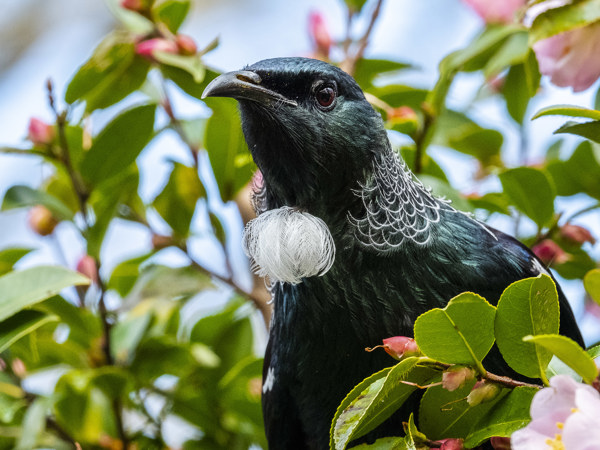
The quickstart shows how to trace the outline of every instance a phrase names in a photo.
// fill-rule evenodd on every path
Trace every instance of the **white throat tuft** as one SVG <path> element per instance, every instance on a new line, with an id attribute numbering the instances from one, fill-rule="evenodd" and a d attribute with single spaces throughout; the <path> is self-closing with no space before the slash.
<path id="1" fill-rule="evenodd" d="M 264 212 L 246 225 L 243 237 L 243 244 L 246 255 L 251 258 L 252 270 L 261 277 L 268 276 L 271 282 L 286 282 L 292 284 L 299 284 L 303 278 L 324 275 L 331 267 L 335 258 L 335 246 L 331 233 L 323 220 L 306 212 L 299 211 L 288 206 Z"/>

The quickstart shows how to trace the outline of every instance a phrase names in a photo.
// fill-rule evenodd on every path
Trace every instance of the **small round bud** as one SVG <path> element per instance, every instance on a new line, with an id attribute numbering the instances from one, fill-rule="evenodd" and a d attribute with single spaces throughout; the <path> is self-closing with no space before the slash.
<path id="1" fill-rule="evenodd" d="M 162 38 L 154 38 L 146 40 L 137 43 L 135 47 L 135 52 L 139 55 L 152 60 L 154 59 L 154 52 L 178 53 L 179 49 L 176 43 L 172 41 Z"/>
<path id="2" fill-rule="evenodd" d="M 11 364 L 11 366 L 12 372 L 19 378 L 24 378 L 27 374 L 26 366 L 22 360 L 18 358 L 14 358 Z"/>
<path id="3" fill-rule="evenodd" d="M 383 347 L 387 353 L 396 359 L 400 360 L 404 357 L 421 355 L 421 353 L 417 345 L 415 339 L 403 336 L 395 336 L 383 340 Z"/>
<path id="4" fill-rule="evenodd" d="M 44 146 L 49 145 L 53 142 L 55 135 L 54 128 L 50 125 L 40 119 L 34 117 L 30 119 L 28 127 L 28 134 L 27 138 L 35 145 L 40 146 Z"/>
<path id="5" fill-rule="evenodd" d="M 143 0 L 121 0 L 120 4 L 122 8 L 127 9 L 133 11 L 140 12 L 146 10 L 147 8 L 146 2 Z"/>
<path id="6" fill-rule="evenodd" d="M 472 368 L 464 366 L 452 366 L 442 374 L 442 387 L 449 391 L 453 391 L 463 386 L 467 380 L 472 380 L 475 376 L 475 372 Z"/>
<path id="7" fill-rule="evenodd" d="M 510 437 L 503 437 L 495 436 L 490 438 L 490 443 L 494 449 L 495 450 L 511 450 Z"/>
<path id="8" fill-rule="evenodd" d="M 447 438 L 449 439 L 445 439 L 438 441 L 441 445 L 440 446 L 440 450 L 460 450 L 464 449 L 463 440 L 464 439 L 452 438 Z"/>
<path id="9" fill-rule="evenodd" d="M 589 241 L 592 245 L 595 244 L 596 240 L 592 235 L 589 230 L 585 228 L 580 226 L 566 223 L 560 230 L 560 235 L 565 239 L 573 243 L 578 244 L 582 244 Z"/>
<path id="10" fill-rule="evenodd" d="M 476 383 L 471 391 L 467 397 L 468 404 L 472 407 L 492 400 L 499 394 L 501 390 L 498 384 L 484 380 L 481 380 Z"/>
<path id="11" fill-rule="evenodd" d="M 550 239 L 545 239 L 531 248 L 534 253 L 544 264 L 549 265 L 553 263 L 561 264 L 569 260 L 569 257 L 563 249 L 556 243 Z"/>
<path id="12" fill-rule="evenodd" d="M 97 267 L 94 258 L 86 254 L 81 257 L 78 262 L 76 268 L 77 271 L 87 277 L 94 282 L 98 281 Z"/>
<path id="13" fill-rule="evenodd" d="M 28 220 L 29 225 L 33 231 L 42 236 L 46 236 L 52 233 L 59 222 L 53 215 L 49 209 L 42 205 L 35 206 L 29 211 Z"/>
<path id="14" fill-rule="evenodd" d="M 328 58 L 332 44 L 332 40 L 327 25 L 323 16 L 320 12 L 312 11 L 309 15 L 309 33 L 314 45 L 316 56 L 323 58 Z"/>
<path id="15" fill-rule="evenodd" d="M 197 50 L 196 44 L 192 38 L 188 35 L 178 34 L 175 39 L 176 44 L 181 55 L 192 55 L 196 54 Z"/>

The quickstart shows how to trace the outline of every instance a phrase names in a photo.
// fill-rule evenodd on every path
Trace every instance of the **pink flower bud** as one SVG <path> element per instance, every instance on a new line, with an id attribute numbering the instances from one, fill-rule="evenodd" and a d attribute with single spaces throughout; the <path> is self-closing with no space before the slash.
<path id="1" fill-rule="evenodd" d="M 440 450 L 460 450 L 464 449 L 463 440 L 464 439 L 452 438 L 447 438 L 449 439 L 445 439 L 438 441 L 441 445 L 440 446 Z"/>
<path id="2" fill-rule="evenodd" d="M 410 121 L 417 121 L 417 115 L 413 109 L 407 106 L 402 106 L 395 108 L 391 108 L 387 110 L 387 120 Z"/>
<path id="3" fill-rule="evenodd" d="M 490 442 L 492 446 L 495 450 L 511 450 L 510 437 L 505 437 L 493 436 L 495 437 L 491 437 Z"/>
<path id="4" fill-rule="evenodd" d="M 463 386 L 466 381 L 469 380 L 474 379 L 475 375 L 475 371 L 469 367 L 463 366 L 452 366 L 442 374 L 442 384 L 443 388 L 449 391 L 453 391 Z"/>
<path id="5" fill-rule="evenodd" d="M 98 281 L 98 277 L 96 263 L 94 259 L 90 256 L 86 254 L 81 257 L 77 264 L 76 269 L 77 271 L 90 279 L 95 283 Z"/>
<path id="6" fill-rule="evenodd" d="M 467 397 L 468 404 L 472 407 L 477 405 L 483 403 L 493 400 L 500 392 L 500 388 L 497 384 L 485 380 L 481 380 L 476 383 L 471 391 Z"/>
<path id="7" fill-rule="evenodd" d="M 58 223 L 58 221 L 49 209 L 42 205 L 37 205 L 30 209 L 28 216 L 28 221 L 29 225 L 34 232 L 42 236 L 50 235 L 54 230 Z"/>
<path id="8" fill-rule="evenodd" d="M 413 356 L 420 355 L 420 351 L 417 345 L 415 339 L 403 336 L 395 336 L 383 340 L 383 347 L 387 353 L 396 359 L 400 360 L 405 356 Z"/>
<path id="9" fill-rule="evenodd" d="M 591 244 L 595 244 L 596 240 L 586 228 L 580 226 L 566 223 L 560 230 L 560 233 L 563 238 L 577 244 L 582 244 L 586 242 L 590 242 Z"/>
<path id="10" fill-rule="evenodd" d="M 560 246 L 550 239 L 545 239 L 531 248 L 533 252 L 544 264 L 549 265 L 553 263 L 561 264 L 569 260 L 569 256 L 565 252 Z"/>
<path id="11" fill-rule="evenodd" d="M 197 51 L 197 47 L 194 41 L 190 36 L 180 34 L 176 36 L 175 42 L 178 48 L 180 54 L 185 55 L 194 55 Z"/>
<path id="12" fill-rule="evenodd" d="M 327 25 L 323 16 L 320 12 L 312 11 L 309 15 L 309 32 L 315 48 L 317 55 L 323 57 L 327 58 L 329 55 L 332 43 L 332 39 L 329 33 Z"/>
<path id="13" fill-rule="evenodd" d="M 172 41 L 162 38 L 154 38 L 146 40 L 137 43 L 135 49 L 136 53 L 140 55 L 149 59 L 153 59 L 153 55 L 155 51 L 170 53 L 178 53 L 179 49 L 176 43 Z"/>
<path id="14" fill-rule="evenodd" d="M 40 119 L 34 117 L 30 119 L 28 127 L 28 139 L 34 144 L 40 146 L 48 145 L 52 143 L 54 139 L 55 135 L 53 127 Z"/>
<path id="15" fill-rule="evenodd" d="M 516 12 L 527 3 L 527 0 L 463 0 L 463 2 L 470 6 L 487 23 L 512 23 L 515 19 Z"/>
<path id="16" fill-rule="evenodd" d="M 121 0 L 120 4 L 122 8 L 138 12 L 145 10 L 147 7 L 144 0 Z"/>

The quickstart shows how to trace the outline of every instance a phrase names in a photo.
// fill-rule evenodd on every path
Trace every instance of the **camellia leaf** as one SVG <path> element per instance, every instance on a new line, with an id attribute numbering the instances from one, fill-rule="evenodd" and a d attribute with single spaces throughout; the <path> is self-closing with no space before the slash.
<path id="1" fill-rule="evenodd" d="M 63 289 L 76 285 L 89 285 L 89 279 L 78 273 L 59 266 L 38 266 L 28 269 L 9 273 L 0 277 L 0 320 L 4 320 L 23 309 L 55 295 Z"/>
<path id="2" fill-rule="evenodd" d="M 95 184 L 120 174 L 127 170 L 150 140 L 153 135 L 156 105 L 141 105 L 124 111 L 111 121 L 93 140 L 93 144 L 84 157 L 81 166 L 81 174 L 90 184 Z"/>
<path id="3" fill-rule="evenodd" d="M 156 0 L 152 7 L 152 13 L 155 19 L 156 20 L 165 24 L 171 33 L 177 33 L 177 31 L 185 19 L 190 8 L 190 0 Z"/>
<path id="4" fill-rule="evenodd" d="M 532 121 L 540 117 L 551 115 L 560 115 L 565 116 L 587 118 L 596 120 L 600 120 L 600 111 L 594 110 L 587 108 L 579 106 L 571 105 L 554 105 L 547 107 L 541 109 L 532 116 Z"/>
<path id="5" fill-rule="evenodd" d="M 177 67 L 187 72 L 192 76 L 195 83 L 200 83 L 203 81 L 205 73 L 205 69 L 203 64 L 199 55 L 182 55 L 165 52 L 157 51 L 153 53 L 153 57 L 159 62 L 171 66 Z"/>
<path id="6" fill-rule="evenodd" d="M 367 89 L 372 86 L 373 82 L 379 75 L 395 73 L 401 70 L 407 69 L 412 67 L 412 65 L 406 63 L 380 59 L 362 59 L 362 58 L 357 61 L 355 71 L 353 76 L 363 90 Z"/>
<path id="7" fill-rule="evenodd" d="M 587 352 L 592 358 L 593 359 L 600 357 L 600 344 L 598 344 L 588 349 Z"/>
<path id="8" fill-rule="evenodd" d="M 600 269 L 593 269 L 586 274 L 583 280 L 585 289 L 590 296 L 596 303 L 600 305 Z"/>
<path id="9" fill-rule="evenodd" d="M 496 53 L 493 54 L 485 65 L 483 72 L 487 80 L 511 66 L 521 64 L 527 59 L 529 51 L 528 40 L 528 33 L 525 31 L 517 31 L 517 32 L 508 37 Z"/>
<path id="10" fill-rule="evenodd" d="M 0 275 L 3 275 L 8 272 L 12 270 L 14 265 L 22 258 L 31 252 L 34 249 L 28 248 L 21 248 L 15 247 L 13 248 L 7 248 L 0 251 Z"/>
<path id="11" fill-rule="evenodd" d="M 538 90 L 541 77 L 536 57 L 534 52 L 529 50 L 525 59 L 522 63 L 512 66 L 509 70 L 502 87 L 502 93 L 506 101 L 507 110 L 512 118 L 520 125 L 523 121 L 526 113 L 530 98 L 534 96 Z"/>
<path id="12" fill-rule="evenodd" d="M 535 336 L 526 336 L 522 339 L 526 342 L 532 342 L 537 345 L 544 347 L 554 354 L 583 378 L 586 383 L 591 384 L 598 375 L 598 370 L 592 358 L 574 341 L 566 336 L 556 335 L 537 335 Z"/>
<path id="13" fill-rule="evenodd" d="M 558 294 L 553 280 L 547 275 L 542 274 L 537 277 L 524 279 L 513 283 L 505 289 L 498 303 L 495 321 L 495 332 L 497 345 L 504 359 L 514 370 L 523 375 L 534 378 L 540 378 L 546 382 L 545 371 L 552 357 L 552 353 L 546 349 L 530 342 L 524 342 L 523 338 L 529 335 L 552 334 L 558 334 L 559 328 L 559 307 Z"/>
<path id="14" fill-rule="evenodd" d="M 560 33 L 590 24 L 600 19 L 600 6 L 596 0 L 580 0 L 557 8 L 553 8 L 543 12 L 536 17 L 531 26 L 530 37 L 530 43 L 532 44 L 538 41 Z"/>
<path id="15" fill-rule="evenodd" d="M 600 183 L 597 182 L 600 177 L 600 153 L 589 141 L 585 141 L 579 144 L 571 156 L 567 161 L 552 161 L 548 166 L 548 170 L 557 188 L 558 195 L 567 196 L 576 194 L 581 192 L 600 200 Z"/>
<path id="16" fill-rule="evenodd" d="M 403 360 L 387 372 L 381 371 L 365 380 L 355 387 L 344 400 L 336 413 L 331 433 L 331 446 L 337 450 L 344 450 L 349 442 L 366 434 L 378 426 L 399 408 L 416 388 L 415 384 L 426 384 L 438 375 L 437 371 L 423 367 L 415 367 L 419 358 L 411 357 Z M 402 382 L 410 380 L 411 384 L 406 384 Z"/>
<path id="17" fill-rule="evenodd" d="M 541 228 L 552 220 L 554 212 L 555 189 L 548 176 L 543 171 L 529 167 L 517 167 L 519 168 L 510 169 L 500 174 L 499 176 L 505 194 L 513 204 L 522 212 L 530 218 Z"/>
<path id="18" fill-rule="evenodd" d="M 583 137 L 597 143 L 600 143 L 600 120 L 596 120 L 589 122 L 581 123 L 570 121 L 566 123 L 554 132 L 554 134 L 561 134 L 563 133 L 572 134 Z"/>
<path id="19" fill-rule="evenodd" d="M 352 447 L 352 450 L 417 450 L 415 444 L 410 438 L 410 436 L 406 436 L 404 437 L 390 437 L 382 438 L 377 440 L 372 444 L 363 444 L 356 446 Z"/>
<path id="20" fill-rule="evenodd" d="M 25 207 L 30 207 L 38 205 L 42 205 L 49 209 L 58 220 L 71 220 L 74 215 L 70 209 L 57 198 L 41 190 L 34 189 L 30 187 L 22 185 L 16 185 L 10 187 L 6 192 L 2 204 L 2 210 L 7 210 Z"/>
<path id="21" fill-rule="evenodd" d="M 33 310 L 23 310 L 8 318 L 0 323 L 0 352 L 2 352 L 18 340 L 42 326 L 48 323 L 58 321 L 58 317 Z"/>
<path id="22" fill-rule="evenodd" d="M 479 365 L 491 348 L 494 342 L 493 328 L 495 312 L 495 307 L 488 303 L 485 299 L 474 293 L 467 292 L 452 298 L 444 309 L 435 308 L 418 317 L 414 326 L 415 339 L 421 351 L 427 356 L 438 361 L 451 364 Z"/>
<path id="23" fill-rule="evenodd" d="M 516 387 L 503 397 L 477 421 L 466 438 L 464 444 L 466 448 L 471 448 L 476 447 L 488 439 L 494 436 L 508 437 L 515 431 L 522 428 L 530 422 L 530 407 L 533 396 L 539 391 L 537 389 L 528 387 Z"/>

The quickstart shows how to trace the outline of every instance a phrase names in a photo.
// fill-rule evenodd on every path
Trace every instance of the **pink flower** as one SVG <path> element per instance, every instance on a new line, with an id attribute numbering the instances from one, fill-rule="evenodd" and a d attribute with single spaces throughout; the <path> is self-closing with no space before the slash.
<path id="1" fill-rule="evenodd" d="M 327 25 L 323 16 L 320 12 L 312 11 L 309 16 L 309 30 L 310 36 L 313 41 L 317 55 L 325 58 L 329 56 L 332 40 Z"/>
<path id="2" fill-rule="evenodd" d="M 483 18 L 486 23 L 509 23 L 513 22 L 515 18 L 515 14 L 519 8 L 523 7 L 528 2 L 525 0 L 462 0 L 468 5 L 475 10 L 478 15 Z"/>
<path id="3" fill-rule="evenodd" d="M 537 42 L 533 45 L 539 64 L 541 73 L 550 77 L 552 83 L 560 87 L 572 87 L 574 92 L 580 92 L 590 87 L 600 76 L 600 58 L 598 58 L 597 50 L 600 46 L 600 21 L 590 25 L 568 31 Z"/>
<path id="4" fill-rule="evenodd" d="M 561 247 L 553 241 L 549 239 L 545 239 L 531 248 L 534 253 L 544 264 L 549 265 L 553 263 L 561 264 L 568 261 L 569 257 Z"/>
<path id="5" fill-rule="evenodd" d="M 147 58 L 152 59 L 154 52 L 178 53 L 179 49 L 176 43 L 172 41 L 162 38 L 154 38 L 146 40 L 137 43 L 135 49 L 136 53 Z"/>
<path id="6" fill-rule="evenodd" d="M 51 144 L 53 140 L 55 135 L 53 127 L 42 120 L 34 117 L 30 119 L 28 127 L 28 134 L 27 138 L 34 144 L 40 146 L 47 145 Z"/>
<path id="7" fill-rule="evenodd" d="M 567 375 L 556 375 L 550 381 L 550 387 L 544 388 L 535 394 L 530 409 L 530 413 L 532 420 L 526 427 L 513 433 L 511 437 L 511 443 L 513 450 L 523 450 L 549 448 L 562 448 L 566 450 L 590 450 L 599 448 L 600 436 L 600 394 L 590 386 L 577 382 Z"/>

